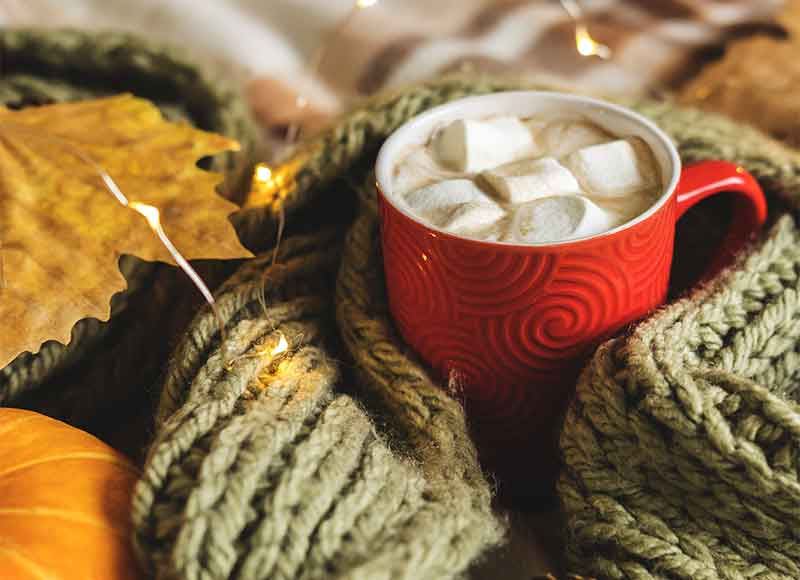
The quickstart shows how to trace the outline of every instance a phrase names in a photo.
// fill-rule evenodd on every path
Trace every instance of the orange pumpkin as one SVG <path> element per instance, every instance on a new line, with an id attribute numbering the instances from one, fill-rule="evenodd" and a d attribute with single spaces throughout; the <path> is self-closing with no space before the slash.
<path id="1" fill-rule="evenodd" d="M 139 578 L 130 541 L 130 499 L 138 473 L 125 457 L 91 435 L 58 421 L 30 411 L 4 408 L 0 410 L 0 578 L 19 580 L 46 578 L 115 580 Z"/>

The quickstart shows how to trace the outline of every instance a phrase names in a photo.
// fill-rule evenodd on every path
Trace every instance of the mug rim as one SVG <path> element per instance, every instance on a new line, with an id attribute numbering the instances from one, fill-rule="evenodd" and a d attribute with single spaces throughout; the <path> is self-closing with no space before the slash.
<path id="1" fill-rule="evenodd" d="M 666 133 L 650 120 L 628 108 L 595 98 L 552 91 L 501 91 L 458 99 L 430 109 L 412 118 L 399 127 L 384 141 L 377 155 L 375 170 L 378 192 L 384 202 L 413 222 L 426 229 L 439 235 L 470 243 L 520 249 L 529 248 L 546 248 L 591 242 L 618 234 L 647 220 L 659 211 L 674 194 L 681 172 L 681 161 L 676 148 Z M 645 129 L 662 148 L 670 162 L 671 173 L 666 181 L 662 176 L 662 193 L 648 209 L 632 219 L 610 230 L 589 236 L 549 242 L 525 243 L 483 240 L 453 233 L 427 223 L 395 202 L 390 192 L 391 179 L 394 167 L 393 149 L 401 147 L 409 136 L 422 128 L 429 129 L 428 124 L 434 124 L 440 117 L 446 117 L 455 109 L 472 106 L 499 98 L 512 100 L 531 98 L 567 102 L 605 111 L 632 121 Z"/>

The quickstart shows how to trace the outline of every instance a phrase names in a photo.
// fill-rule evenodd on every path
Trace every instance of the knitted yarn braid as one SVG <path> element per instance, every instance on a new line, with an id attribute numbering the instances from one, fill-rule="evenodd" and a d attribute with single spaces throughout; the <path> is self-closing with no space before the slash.
<path id="1" fill-rule="evenodd" d="M 473 451 L 462 457 L 452 451 L 452 440 L 471 450 L 454 404 L 417 401 L 416 409 L 450 416 L 425 425 L 407 412 L 392 418 L 393 446 L 354 399 L 333 389 L 339 377 L 339 366 L 327 353 L 333 333 L 330 285 L 342 251 L 338 241 L 330 234 L 287 239 L 281 247 L 280 265 L 268 269 L 270 255 L 251 261 L 220 289 L 217 300 L 227 332 L 221 342 L 216 319 L 209 311 L 199 315 L 179 348 L 167 378 L 159 411 L 161 421 L 134 498 L 133 513 L 139 554 L 157 578 L 268 578 L 437 579 L 457 576 L 486 545 L 497 540 L 499 530 L 488 509 L 489 492 L 484 481 L 476 489 L 460 480 L 464 470 L 478 474 Z M 282 336 L 290 347 L 284 354 L 271 355 Z"/>
<path id="2" fill-rule="evenodd" d="M 244 103 L 231 88 L 210 78 L 171 49 L 148 43 L 137 37 L 120 33 L 92 33 L 74 30 L 12 30 L 0 30 L 3 74 L 0 80 L 0 103 L 12 108 L 92 98 L 128 91 L 154 101 L 168 118 L 187 121 L 203 129 L 228 135 L 241 140 L 245 149 L 254 143 L 254 133 Z M 54 341 L 45 343 L 37 354 L 24 353 L 0 372 L 0 405 L 17 403 L 20 397 L 30 393 L 56 374 L 69 368 L 87 356 L 113 329 L 113 322 L 102 323 L 94 319 L 87 319 L 75 324 L 68 347 Z M 152 283 L 156 266 L 126 255 L 119 263 L 128 284 L 128 289 L 112 299 L 112 320 L 124 311 L 131 296 Z M 211 170 L 233 172 L 235 163 L 233 155 L 219 155 L 211 161 Z"/>
<path id="3" fill-rule="evenodd" d="M 800 231 L 791 216 L 782 217 L 748 256 L 704 288 L 648 319 L 629 336 L 612 340 L 600 348 L 579 381 L 576 398 L 566 418 L 561 443 L 565 465 L 558 487 L 568 519 L 570 557 L 574 567 L 603 578 L 784 579 L 800 577 L 800 545 L 796 531 L 800 522 L 800 411 L 797 388 L 800 373 Z M 674 135 L 684 158 L 725 158 L 739 163 L 792 206 L 800 199 L 800 156 L 754 131 L 710 114 L 642 103 L 638 107 Z"/>
<path id="4" fill-rule="evenodd" d="M 500 537 L 500 530 L 491 511 L 491 494 L 479 467 L 475 450 L 469 438 L 463 411 L 459 403 L 429 377 L 423 366 L 415 358 L 409 358 L 406 348 L 394 330 L 388 313 L 380 254 L 376 242 L 378 230 L 375 188 L 371 186 L 364 190 L 361 213 L 348 234 L 340 268 L 336 293 L 337 322 L 348 351 L 355 362 L 360 385 L 370 399 L 383 405 L 385 415 L 404 429 L 402 434 L 414 448 L 414 455 L 426 477 L 429 503 L 418 516 L 420 523 L 433 529 L 448 551 L 439 557 L 441 563 L 437 578 L 460 571 L 469 562 L 463 555 L 479 553 L 484 546 L 496 543 Z M 423 548 L 427 538 L 409 536 L 418 546 L 410 542 L 395 546 L 394 553 L 372 563 L 373 574 L 392 568 Z"/>

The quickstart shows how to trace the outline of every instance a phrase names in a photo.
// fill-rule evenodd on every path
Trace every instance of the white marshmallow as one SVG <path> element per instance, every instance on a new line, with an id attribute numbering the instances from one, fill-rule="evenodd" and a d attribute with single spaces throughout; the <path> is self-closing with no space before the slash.
<path id="1" fill-rule="evenodd" d="M 555 196 L 542 198 L 518 207 L 512 218 L 512 224 L 503 240 L 518 243 L 541 243 L 561 241 L 594 235 L 608 230 L 619 225 L 614 214 L 607 212 L 583 196 L 570 195 L 572 196 Z"/>
<path id="2" fill-rule="evenodd" d="M 654 160 L 646 144 L 636 137 L 582 148 L 567 156 L 565 163 L 572 171 L 585 191 L 596 197 L 625 195 L 657 186 L 658 175 Z"/>
<path id="3" fill-rule="evenodd" d="M 477 230 L 491 226 L 506 216 L 504 210 L 487 196 L 471 179 L 456 179 L 439 182 L 408 193 L 404 197 L 405 202 L 414 214 L 424 219 L 433 225 L 454 233 L 473 233 Z"/>
<path id="4" fill-rule="evenodd" d="M 494 225 L 505 216 L 505 211 L 498 205 L 493 202 L 488 200 L 479 202 L 471 202 L 453 207 L 448 216 L 438 225 L 447 231 L 454 233 L 464 234 L 471 233 L 483 228 L 487 228 Z"/>
<path id="5" fill-rule="evenodd" d="M 395 167 L 392 182 L 392 194 L 401 196 L 444 179 L 459 178 L 459 173 L 447 171 L 437 163 L 426 149 L 417 148 L 412 151 Z"/>
<path id="6" fill-rule="evenodd" d="M 500 199 L 510 203 L 523 203 L 547 196 L 580 193 L 580 186 L 572 173 L 551 156 L 538 159 L 518 161 L 503 165 L 491 170 L 485 171 L 481 175 Z"/>
<path id="7" fill-rule="evenodd" d="M 573 120 L 558 120 L 545 124 L 541 121 L 535 120 L 528 120 L 528 126 L 532 129 L 537 146 L 549 155 L 556 157 L 563 157 L 582 148 L 611 141 L 615 138 L 598 126 L 587 121 Z"/>
<path id="8" fill-rule="evenodd" d="M 403 197 L 404 201 L 415 214 L 429 219 L 441 209 L 466 203 L 485 201 L 490 204 L 492 202 L 471 179 L 455 179 L 437 182 L 422 188 L 408 192 Z"/>
<path id="9" fill-rule="evenodd" d="M 438 131 L 431 140 L 431 148 L 437 161 L 449 169 L 462 172 L 479 172 L 524 157 L 534 156 L 538 152 L 531 131 L 520 119 L 512 117 L 502 117 L 482 121 L 466 119 L 453 121 Z"/>

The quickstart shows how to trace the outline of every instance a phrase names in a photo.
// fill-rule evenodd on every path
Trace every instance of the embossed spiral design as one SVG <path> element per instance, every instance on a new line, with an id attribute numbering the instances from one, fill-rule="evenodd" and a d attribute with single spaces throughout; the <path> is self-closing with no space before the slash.
<path id="1" fill-rule="evenodd" d="M 610 248 L 612 255 L 624 265 L 631 289 L 631 294 L 634 301 L 639 301 L 651 308 L 663 299 L 667 288 L 673 251 L 675 219 L 673 205 L 668 204 L 650 220 L 631 229 L 628 235 L 616 238 Z"/>
<path id="2" fill-rule="evenodd" d="M 424 326 L 437 320 L 450 320 L 454 315 L 454 301 L 442 275 L 441 267 L 437 265 L 438 258 L 431 247 L 421 242 L 425 239 L 411 235 L 402 228 L 393 228 L 390 236 L 385 236 L 383 248 L 387 288 L 396 322 L 404 333 L 413 332 L 413 328 L 420 325 Z"/>
<path id="3" fill-rule="evenodd" d="M 557 265 L 558 257 L 549 253 L 524 253 L 503 248 L 444 239 L 437 244 L 437 250 L 443 261 L 446 278 L 458 299 L 459 311 L 465 314 L 480 316 L 489 315 L 501 315 L 525 309 L 534 300 L 545 291 L 546 285 Z"/>
<path id="4" fill-rule="evenodd" d="M 530 250 L 461 240 L 431 232 L 392 209 L 384 210 L 383 242 L 386 277 L 393 315 L 407 341 L 432 366 L 445 383 L 454 373 L 458 376 L 471 422 L 482 441 L 520 441 L 543 431 L 543 426 L 552 423 L 569 394 L 570 380 L 576 375 L 590 347 L 659 304 L 666 292 L 674 233 L 674 206 L 668 204 L 652 217 L 614 236 L 554 248 L 550 251 Z"/>
<path id="5" fill-rule="evenodd" d="M 463 392 L 466 406 L 471 410 L 470 419 L 484 425 L 500 423 L 507 427 L 510 420 L 519 418 L 519 412 L 529 397 L 526 392 L 527 385 L 518 381 L 510 381 L 495 370 L 493 361 L 487 359 L 481 351 L 475 348 L 476 329 L 472 328 L 468 321 L 466 325 L 429 326 L 415 335 L 413 346 L 418 350 L 426 353 L 426 357 L 444 383 Z"/>
<path id="6" fill-rule="evenodd" d="M 415 333 L 413 346 L 421 352 L 426 353 L 426 358 L 443 382 L 447 384 L 454 380 L 459 388 L 464 387 L 474 388 L 478 385 L 487 399 L 494 397 L 495 378 L 490 367 L 475 348 L 474 333 L 470 328 L 465 328 L 455 324 L 449 325 L 429 325 Z"/>
<path id="7" fill-rule="evenodd" d="M 623 317 L 629 308 L 628 287 L 618 265 L 598 260 L 597 255 L 571 254 L 562 257 L 559 267 L 548 284 L 548 292 L 530 304 L 525 311 L 501 317 L 484 317 L 482 325 L 487 350 L 498 362 L 508 376 L 521 379 L 529 376 L 543 381 L 556 376 L 586 349 L 587 345 L 601 337 Z"/>

